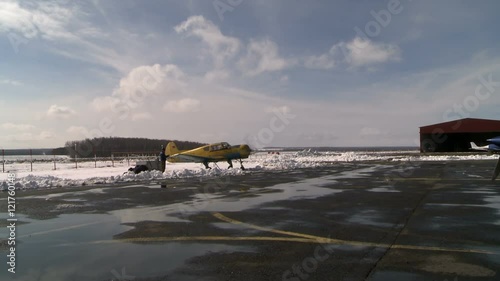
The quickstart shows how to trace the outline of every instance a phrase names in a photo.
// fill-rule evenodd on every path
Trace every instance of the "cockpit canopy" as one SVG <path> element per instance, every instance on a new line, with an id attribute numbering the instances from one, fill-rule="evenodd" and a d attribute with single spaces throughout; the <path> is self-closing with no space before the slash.
<path id="1" fill-rule="evenodd" d="M 220 142 L 222 143 L 213 144 L 209 146 L 209 150 L 212 151 L 217 151 L 221 150 L 230 149 L 231 147 L 232 146 L 228 143 L 226 142 Z"/>

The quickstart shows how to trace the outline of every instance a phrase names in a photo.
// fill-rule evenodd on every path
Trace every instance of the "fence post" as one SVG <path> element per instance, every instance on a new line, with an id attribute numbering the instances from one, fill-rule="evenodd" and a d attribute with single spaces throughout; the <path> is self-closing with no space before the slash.
<path id="1" fill-rule="evenodd" d="M 77 163 L 78 165 L 77 158 L 77 145 L 75 142 L 75 169 L 79 168 L 78 167 L 78 166 Z"/>
<path id="2" fill-rule="evenodd" d="M 30 162 L 31 172 L 33 172 L 33 160 L 32 149 L 30 149 Z"/>
<path id="3" fill-rule="evenodd" d="M 127 152 L 127 162 L 129 167 L 130 165 L 130 157 L 129 159 L 130 156 Z"/>
<path id="4" fill-rule="evenodd" d="M 3 148 L 2 151 L 2 161 L 3 173 L 5 173 L 5 161 L 4 156 L 5 158 L 5 152 Z"/>
<path id="5" fill-rule="evenodd" d="M 111 154 L 112 167 L 114 167 L 114 154 Z"/>
<path id="6" fill-rule="evenodd" d="M 56 157 L 55 152 L 53 152 L 54 164 L 54 170 L 56 170 Z"/>

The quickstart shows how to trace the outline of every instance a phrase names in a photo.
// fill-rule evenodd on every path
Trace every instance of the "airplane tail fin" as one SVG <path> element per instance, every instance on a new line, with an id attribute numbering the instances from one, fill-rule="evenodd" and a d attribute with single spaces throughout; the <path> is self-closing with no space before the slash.
<path id="1" fill-rule="evenodd" d="M 479 148 L 474 142 L 470 142 L 471 148 L 471 149 L 475 150 L 479 149 Z"/>
<path id="2" fill-rule="evenodd" d="M 170 142 L 167 144 L 166 151 L 165 153 L 170 156 L 173 155 L 174 155 L 180 152 L 177 147 L 177 146 L 174 142 Z"/>

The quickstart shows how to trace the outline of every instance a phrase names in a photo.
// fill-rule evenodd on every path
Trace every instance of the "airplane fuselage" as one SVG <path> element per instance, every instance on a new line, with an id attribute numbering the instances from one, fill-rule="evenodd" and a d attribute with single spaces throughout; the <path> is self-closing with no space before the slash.
<path id="1" fill-rule="evenodd" d="M 172 163 L 187 162 L 203 163 L 206 167 L 208 163 L 212 162 L 227 161 L 232 168 L 231 160 L 238 159 L 244 159 L 249 157 L 251 150 L 248 145 L 244 144 L 232 146 L 225 142 L 221 142 L 208 145 L 189 150 L 179 151 L 171 148 L 174 144 L 167 145 L 167 149 L 171 153 L 167 160 Z"/>
<path id="2" fill-rule="evenodd" d="M 500 152 L 500 137 L 496 137 L 494 138 L 486 140 L 489 142 L 488 147 L 488 151 L 492 152 L 493 153 L 499 154 Z"/>
<path id="3" fill-rule="evenodd" d="M 495 154 L 500 154 L 500 136 L 498 137 L 492 138 L 487 140 L 488 144 L 488 151 Z M 492 180 L 495 180 L 498 176 L 500 173 L 500 158 L 497 163 L 496 167 L 493 174 Z"/>

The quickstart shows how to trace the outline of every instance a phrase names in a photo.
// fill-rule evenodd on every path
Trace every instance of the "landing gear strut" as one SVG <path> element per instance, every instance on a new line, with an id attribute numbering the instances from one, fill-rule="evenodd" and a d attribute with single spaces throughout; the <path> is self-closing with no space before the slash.
<path id="1" fill-rule="evenodd" d="M 234 168 L 233 167 L 233 165 L 231 159 L 228 159 L 227 162 L 229 165 L 228 169 Z"/>
<path id="2" fill-rule="evenodd" d="M 208 162 L 206 161 L 204 162 L 203 163 L 206 169 L 210 169 L 212 168 L 208 166 Z"/>
<path id="3" fill-rule="evenodd" d="M 243 166 L 242 159 L 239 159 L 241 167 L 241 170 L 245 170 L 245 167 Z"/>

